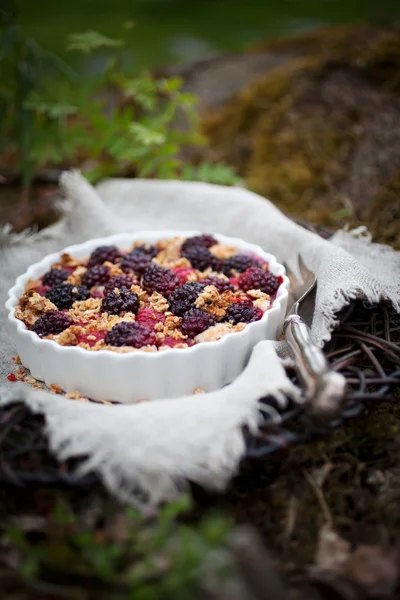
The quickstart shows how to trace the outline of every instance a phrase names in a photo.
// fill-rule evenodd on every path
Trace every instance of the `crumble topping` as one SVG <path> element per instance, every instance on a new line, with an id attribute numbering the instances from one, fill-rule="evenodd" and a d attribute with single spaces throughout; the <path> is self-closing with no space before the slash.
<path id="1" fill-rule="evenodd" d="M 163 296 L 157 292 L 153 292 L 149 298 L 148 299 L 149 304 L 151 308 L 152 308 L 158 312 L 164 313 L 168 311 L 169 307 L 169 305 L 167 299 Z"/>
<path id="2" fill-rule="evenodd" d="M 195 341 L 198 343 L 203 342 L 216 341 L 220 339 L 226 335 L 231 333 L 240 331 L 244 329 L 245 325 L 244 323 L 240 323 L 236 325 L 232 325 L 231 323 L 218 323 L 218 324 L 208 329 L 202 333 L 196 336 Z"/>
<path id="3" fill-rule="evenodd" d="M 169 349 L 186 349 L 194 344 L 217 340 L 226 335 L 243 330 L 249 324 L 260 319 L 272 304 L 282 279 L 272 274 L 266 261 L 249 253 L 242 253 L 232 246 L 220 243 L 211 235 L 205 234 L 187 238 L 178 237 L 163 239 L 153 244 L 135 241 L 131 247 L 123 250 L 110 245 L 97 248 L 86 259 L 78 259 L 65 252 L 40 279 L 29 281 L 16 309 L 15 316 L 37 335 L 64 346 L 77 346 L 89 351 L 111 350 L 120 353 L 143 351 L 154 352 Z M 25 377 L 24 373 L 15 375 L 16 379 Z"/>
<path id="4" fill-rule="evenodd" d="M 258 307 L 264 312 L 270 308 L 270 296 L 264 292 L 258 289 L 259 290 L 248 290 L 246 295 L 250 296 L 253 300 L 254 305 Z"/>
<path id="5" fill-rule="evenodd" d="M 68 277 L 66 281 L 71 284 L 75 286 L 81 285 L 82 281 L 82 277 L 88 269 L 82 265 L 79 265 Z"/>
<path id="6" fill-rule="evenodd" d="M 207 312 L 218 320 L 219 320 L 225 317 L 227 308 L 230 304 L 231 292 L 227 291 L 220 295 L 216 287 L 212 285 L 207 285 L 202 293 L 200 293 L 195 303 L 196 308 L 202 309 Z"/>
<path id="7" fill-rule="evenodd" d="M 209 248 L 211 253 L 215 255 L 218 258 L 222 260 L 229 258 L 234 255 L 237 254 L 237 249 L 232 246 L 217 243 Z"/>
<path id="8" fill-rule="evenodd" d="M 51 268 L 77 267 L 84 264 L 85 261 L 72 257 L 70 254 L 66 253 L 62 253 L 60 259 L 60 263 L 55 263 Z"/>
<path id="9" fill-rule="evenodd" d="M 58 309 L 51 301 L 37 293 L 34 289 L 29 289 L 20 299 L 15 311 L 15 317 L 23 322 L 29 328 L 33 325 L 41 315 L 43 313 Z"/>

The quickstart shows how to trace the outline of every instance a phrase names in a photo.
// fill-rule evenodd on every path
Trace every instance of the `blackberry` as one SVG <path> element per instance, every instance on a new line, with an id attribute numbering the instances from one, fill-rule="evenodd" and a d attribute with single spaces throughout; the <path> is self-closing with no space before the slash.
<path id="1" fill-rule="evenodd" d="M 123 312 L 131 312 L 135 314 L 139 311 L 139 301 L 138 296 L 134 293 L 126 290 L 122 290 L 117 293 L 112 291 L 102 300 L 101 309 L 102 312 L 106 312 L 111 315 L 117 315 Z"/>
<path id="2" fill-rule="evenodd" d="M 190 282 L 174 290 L 170 295 L 168 299 L 171 311 L 178 316 L 182 316 L 186 312 L 193 307 L 198 295 L 203 291 L 206 286 L 204 283 Z"/>
<path id="3" fill-rule="evenodd" d="M 137 275 L 142 275 L 151 262 L 152 258 L 151 255 L 137 249 L 136 249 L 127 255 L 123 258 L 120 264 L 121 269 L 127 273 L 134 271 Z"/>
<path id="4" fill-rule="evenodd" d="M 71 284 L 64 284 L 57 285 L 50 289 L 46 294 L 46 298 L 56 305 L 59 310 L 67 309 L 71 308 L 74 302 L 88 299 L 90 297 L 90 293 L 89 289 L 83 286 L 75 286 Z"/>
<path id="5" fill-rule="evenodd" d="M 266 271 L 258 267 L 251 267 L 239 276 L 239 287 L 245 291 L 252 289 L 259 289 L 263 292 L 272 296 L 278 290 L 280 283 L 280 279 L 268 271 Z"/>
<path id="6" fill-rule="evenodd" d="M 143 279 L 143 288 L 149 293 L 158 292 L 167 298 L 180 284 L 179 280 L 175 273 L 170 270 L 153 263 L 151 263 L 144 272 Z"/>
<path id="7" fill-rule="evenodd" d="M 121 256 L 121 252 L 116 246 L 110 245 L 104 245 L 106 246 L 101 246 L 95 249 L 90 256 L 87 265 L 90 268 L 96 265 L 100 265 L 107 261 L 113 263 Z"/>
<path id="8" fill-rule="evenodd" d="M 52 269 L 44 274 L 42 278 L 42 285 L 50 287 L 60 284 L 68 278 L 69 272 L 63 269 L 52 268 Z"/>
<path id="9" fill-rule="evenodd" d="M 215 271 L 220 270 L 221 266 L 221 261 L 210 252 L 207 248 L 200 246 L 191 246 L 181 252 L 182 256 L 188 259 L 192 266 L 194 268 L 202 271 L 210 267 Z"/>
<path id="10" fill-rule="evenodd" d="M 154 246 L 147 244 L 142 244 L 144 245 L 137 246 L 130 254 L 134 253 L 134 252 L 138 251 L 149 256 L 151 257 L 149 258 L 153 258 L 159 254 L 159 249 Z"/>
<path id="11" fill-rule="evenodd" d="M 229 277 L 234 274 L 234 272 L 242 273 L 248 269 L 252 267 L 258 267 L 259 263 L 255 259 L 248 255 L 244 254 L 239 254 L 231 256 L 223 261 L 223 271 L 225 275 Z"/>
<path id="12" fill-rule="evenodd" d="M 185 251 L 190 248 L 199 246 L 201 247 L 208 248 L 218 243 L 218 242 L 212 235 L 208 234 L 204 234 L 192 237 L 185 240 L 181 247 L 181 250 Z"/>
<path id="13" fill-rule="evenodd" d="M 109 279 L 104 288 L 104 294 L 107 295 L 116 288 L 120 290 L 124 289 L 129 291 L 131 287 L 135 282 L 134 278 L 128 274 L 123 275 L 117 275 Z"/>
<path id="14" fill-rule="evenodd" d="M 105 337 L 105 343 L 109 345 L 118 347 L 127 346 L 138 348 L 149 345 L 154 345 L 156 341 L 156 336 L 154 332 L 148 328 L 136 322 L 123 322 L 125 321 L 115 324 Z"/>
<path id="15" fill-rule="evenodd" d="M 82 284 L 88 288 L 95 286 L 99 286 L 103 285 L 107 283 L 110 277 L 110 271 L 108 267 L 104 265 L 95 265 L 86 271 L 82 278 Z"/>
<path id="16" fill-rule="evenodd" d="M 189 338 L 193 338 L 197 335 L 201 333 L 210 327 L 216 324 L 215 320 L 210 314 L 197 308 L 193 308 L 185 313 L 182 320 L 181 330 L 183 334 L 188 336 Z"/>
<path id="17" fill-rule="evenodd" d="M 244 323 L 250 323 L 259 320 L 263 316 L 263 312 L 260 308 L 256 306 L 250 301 L 244 301 L 242 302 L 235 302 L 229 306 L 226 313 L 225 320 L 235 325 L 241 322 Z"/>
<path id="18" fill-rule="evenodd" d="M 201 280 L 201 284 L 202 283 L 206 285 L 211 285 L 215 286 L 220 294 L 228 290 L 233 291 L 233 287 L 229 279 L 225 279 L 220 277 L 208 277 L 206 278 Z"/>
<path id="19" fill-rule="evenodd" d="M 54 310 L 45 313 L 37 319 L 32 327 L 32 331 L 39 335 L 46 336 L 50 334 L 57 334 L 61 332 L 69 327 L 74 323 L 71 317 L 65 313 L 58 311 Z"/>

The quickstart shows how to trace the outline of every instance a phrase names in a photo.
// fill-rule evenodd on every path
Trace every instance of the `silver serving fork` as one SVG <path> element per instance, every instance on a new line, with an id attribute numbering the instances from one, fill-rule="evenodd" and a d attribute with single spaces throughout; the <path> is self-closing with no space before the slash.
<path id="1" fill-rule="evenodd" d="M 333 418 L 340 408 L 345 394 L 346 381 L 344 376 L 332 370 L 322 350 L 314 344 L 311 338 L 310 329 L 298 313 L 301 304 L 316 286 L 316 277 L 305 265 L 300 255 L 299 258 L 299 267 L 303 282 L 299 281 L 286 265 L 287 274 L 291 283 L 291 294 L 293 298 L 293 304 L 289 309 L 283 325 L 283 332 L 287 343 L 294 358 L 297 372 L 304 389 L 306 401 L 309 405 L 313 414 L 324 420 Z"/>

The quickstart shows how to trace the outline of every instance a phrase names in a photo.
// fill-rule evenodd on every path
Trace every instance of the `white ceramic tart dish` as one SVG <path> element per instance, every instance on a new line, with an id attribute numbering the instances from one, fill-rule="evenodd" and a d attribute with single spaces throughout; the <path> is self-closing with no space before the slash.
<path id="1" fill-rule="evenodd" d="M 10 332 L 23 365 L 28 368 L 35 379 L 59 386 L 66 392 L 76 392 L 93 399 L 131 403 L 139 401 L 178 397 L 192 393 L 197 388 L 207 391 L 216 390 L 233 381 L 243 370 L 255 345 L 261 340 L 275 339 L 279 336 L 287 307 L 289 283 L 283 266 L 279 264 L 274 256 L 265 252 L 258 246 L 247 243 L 239 239 L 213 234 L 218 243 L 232 246 L 240 252 L 256 255 L 268 263 L 270 272 L 276 276 L 281 276 L 282 280 L 271 307 L 265 311 L 261 319 L 246 325 L 242 330 L 226 335 L 219 340 L 200 343 L 181 349 L 172 348 L 157 352 L 140 351 L 121 353 L 110 350 L 93 351 L 77 346 L 63 346 L 52 340 L 41 338 L 15 316 L 15 310 L 29 280 L 39 279 L 51 266 L 59 261 L 62 253 L 67 253 L 77 259 L 85 259 L 99 246 L 114 245 L 127 252 L 137 240 L 150 245 L 164 239 L 177 237 L 187 238 L 202 234 L 196 231 L 163 230 L 121 234 L 92 240 L 66 248 L 61 252 L 49 255 L 39 262 L 29 267 L 23 275 L 19 276 L 11 289 L 6 304 Z"/>

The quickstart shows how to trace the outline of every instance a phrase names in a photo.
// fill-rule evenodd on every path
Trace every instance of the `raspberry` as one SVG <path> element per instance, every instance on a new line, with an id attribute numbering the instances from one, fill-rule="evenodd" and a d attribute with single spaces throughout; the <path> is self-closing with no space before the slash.
<path id="1" fill-rule="evenodd" d="M 86 271 L 82 278 L 82 284 L 87 287 L 90 288 L 94 286 L 99 286 L 103 285 L 109 281 L 110 275 L 110 271 L 108 267 L 103 265 L 96 265 Z"/>
<path id="2" fill-rule="evenodd" d="M 168 298 L 171 292 L 180 286 L 179 280 L 174 272 L 168 269 L 162 267 L 156 264 L 152 263 L 147 268 L 143 276 L 143 288 L 149 293 L 157 292 Z"/>
<path id="3" fill-rule="evenodd" d="M 117 293 L 112 290 L 103 300 L 101 306 L 101 311 L 106 312 L 111 315 L 117 315 L 123 312 L 131 312 L 135 314 L 139 311 L 139 300 L 136 294 L 127 290 L 122 290 Z"/>
<path id="4" fill-rule="evenodd" d="M 280 280 L 271 273 L 258 267 L 251 267 L 239 276 L 239 286 L 245 291 L 252 289 L 259 289 L 263 292 L 271 296 L 275 294 L 280 284 Z"/>
<path id="5" fill-rule="evenodd" d="M 225 275 L 229 277 L 234 274 L 234 270 L 235 272 L 242 273 L 251 267 L 259 266 L 259 263 L 255 259 L 248 255 L 244 254 L 238 254 L 228 258 L 224 260 L 223 265 L 223 271 Z"/>
<path id="6" fill-rule="evenodd" d="M 206 285 L 211 285 L 215 286 L 220 294 L 228 290 L 233 291 L 233 287 L 229 279 L 225 279 L 220 277 L 208 277 L 206 278 L 201 280 L 201 284 L 202 283 Z"/>
<path id="7" fill-rule="evenodd" d="M 123 322 L 125 321 L 115 324 L 105 337 L 105 343 L 112 346 L 130 346 L 136 348 L 140 348 L 149 345 L 154 345 L 156 341 L 156 337 L 154 332 L 141 324 L 134 322 Z"/>
<path id="8" fill-rule="evenodd" d="M 185 251 L 190 248 L 197 246 L 208 248 L 218 243 L 218 242 L 212 235 L 208 234 L 204 234 L 202 235 L 196 236 L 189 238 L 187 238 L 181 247 L 181 250 Z"/>
<path id="9" fill-rule="evenodd" d="M 177 276 L 179 280 L 182 285 L 187 282 L 188 278 L 192 273 L 196 273 L 195 269 L 191 268 L 183 267 L 176 267 L 172 269 L 173 271 Z"/>
<path id="10" fill-rule="evenodd" d="M 259 320 L 263 315 L 263 311 L 258 307 L 253 305 L 252 301 L 244 301 L 231 304 L 228 308 L 226 313 L 225 320 L 234 324 L 235 325 L 238 323 L 250 323 Z"/>
<path id="11" fill-rule="evenodd" d="M 79 343 L 83 343 L 87 344 L 91 347 L 95 346 L 97 342 L 104 339 L 105 337 L 105 332 L 103 331 L 91 331 L 86 333 L 79 335 L 78 336 Z"/>
<path id="12" fill-rule="evenodd" d="M 107 295 L 116 288 L 120 290 L 124 289 L 129 290 L 135 282 L 134 278 L 128 274 L 122 275 L 117 275 L 111 278 L 106 284 L 104 288 L 104 294 Z"/>
<path id="13" fill-rule="evenodd" d="M 52 269 L 44 274 L 42 278 L 42 285 L 50 287 L 60 284 L 68 278 L 69 272 L 63 269 L 52 268 Z"/>
<path id="14" fill-rule="evenodd" d="M 169 297 L 169 303 L 171 311 L 177 316 L 181 316 L 193 307 L 198 295 L 203 291 L 205 287 L 204 283 L 193 282 L 189 282 L 178 288 L 171 293 Z"/>
<path id="15" fill-rule="evenodd" d="M 158 255 L 159 251 L 159 249 L 154 246 L 148 244 L 144 244 L 144 245 L 137 246 L 130 254 L 135 253 L 133 252 L 138 251 L 149 256 L 151 258 L 153 258 Z"/>
<path id="16" fill-rule="evenodd" d="M 104 297 L 104 295 L 102 291 L 98 288 L 92 288 L 90 291 L 90 295 L 92 298 L 99 299 L 103 299 Z"/>
<path id="17" fill-rule="evenodd" d="M 220 270 L 221 264 L 220 260 L 211 253 L 207 248 L 200 246 L 190 246 L 190 247 L 182 251 L 182 256 L 188 259 L 192 266 L 194 268 L 202 271 L 210 267 L 215 271 Z"/>
<path id="18" fill-rule="evenodd" d="M 102 246 L 95 249 L 90 256 L 87 265 L 90 268 L 96 265 L 100 265 L 107 261 L 113 263 L 121 256 L 121 252 L 116 246 L 110 245 Z"/>
<path id="19" fill-rule="evenodd" d="M 216 322 L 210 314 L 197 308 L 193 308 L 185 313 L 182 319 L 182 323 L 181 328 L 182 333 L 190 338 L 193 338 L 215 324 Z"/>
<path id="20" fill-rule="evenodd" d="M 154 330 L 155 325 L 158 323 L 165 323 L 165 317 L 164 313 L 159 312 L 152 308 L 148 307 L 141 309 L 138 313 L 136 317 L 136 322 L 147 327 L 149 329 Z"/>
<path id="21" fill-rule="evenodd" d="M 170 348 L 173 348 L 179 344 L 185 343 L 189 346 L 194 344 L 189 339 L 185 340 L 175 338 L 171 336 L 167 336 L 162 340 L 164 341 L 160 342 L 159 346 L 164 347 L 166 346 Z"/>
<path id="22" fill-rule="evenodd" d="M 32 331 L 40 335 L 46 336 L 50 334 L 58 334 L 72 325 L 73 325 L 73 321 L 70 316 L 62 312 L 53 310 L 45 313 L 37 319 L 32 328 Z"/>
<path id="23" fill-rule="evenodd" d="M 124 257 L 121 262 L 120 266 L 123 271 L 128 273 L 133 271 L 138 275 L 142 275 L 151 262 L 151 255 L 138 249 L 135 249 L 129 254 Z"/>
<path id="24" fill-rule="evenodd" d="M 34 288 L 35 292 L 39 294 L 41 296 L 45 296 L 48 291 L 49 291 L 50 287 L 48 286 L 38 285 L 40 286 L 38 286 Z"/>
<path id="25" fill-rule="evenodd" d="M 56 305 L 59 310 L 71 308 L 74 302 L 88 299 L 90 296 L 90 292 L 85 286 L 75 286 L 71 284 L 61 284 L 53 287 L 46 294 L 46 298 Z"/>

